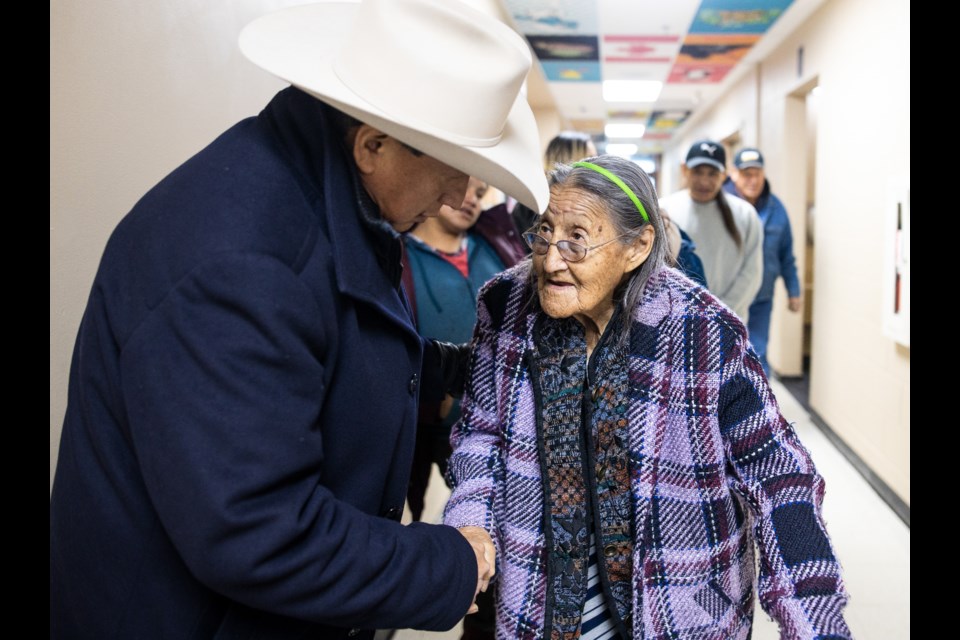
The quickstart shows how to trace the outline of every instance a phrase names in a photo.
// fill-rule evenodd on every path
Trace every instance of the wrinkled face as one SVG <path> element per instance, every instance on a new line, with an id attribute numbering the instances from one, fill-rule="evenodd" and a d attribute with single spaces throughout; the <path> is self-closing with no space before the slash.
<path id="1" fill-rule="evenodd" d="M 691 198 L 698 203 L 707 203 L 716 198 L 721 188 L 726 174 L 707 164 L 701 164 L 691 169 L 683 165 L 683 173 L 689 187 Z"/>
<path id="2" fill-rule="evenodd" d="M 364 187 L 372 199 L 378 206 L 384 219 L 399 232 L 406 231 L 428 217 L 437 216 L 442 205 L 459 208 L 463 201 L 468 179 L 466 174 L 424 154 L 414 151 L 397 140 L 366 125 L 361 125 L 354 144 L 354 154 Z"/>
<path id="3" fill-rule="evenodd" d="M 764 168 L 754 167 L 739 170 L 734 172 L 733 179 L 738 191 L 751 203 L 755 203 L 761 194 L 765 183 Z"/>
<path id="4" fill-rule="evenodd" d="M 453 208 L 445 205 L 440 208 L 439 217 L 439 222 L 444 229 L 453 235 L 461 235 L 471 228 L 476 222 L 482 211 L 480 202 L 487 190 L 487 184 L 470 176 L 467 188 L 466 194 L 459 208 Z"/>
<path id="5" fill-rule="evenodd" d="M 588 319 L 602 327 L 612 314 L 614 292 L 627 273 L 638 266 L 633 250 L 617 239 L 603 246 L 590 250 L 582 261 L 569 263 L 562 259 L 556 246 L 550 246 L 546 256 L 533 255 L 533 264 L 541 306 L 548 315 L 555 318 L 575 317 L 583 322 Z M 551 190 L 550 204 L 535 231 L 552 243 L 562 240 L 568 240 L 592 247 L 617 237 L 617 231 L 608 216 L 605 206 L 596 196 L 578 189 L 555 186 Z"/>

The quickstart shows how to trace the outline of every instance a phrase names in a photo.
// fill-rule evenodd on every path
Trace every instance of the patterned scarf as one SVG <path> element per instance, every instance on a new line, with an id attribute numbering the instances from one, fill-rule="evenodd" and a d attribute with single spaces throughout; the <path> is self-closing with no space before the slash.
<path id="1" fill-rule="evenodd" d="M 608 578 L 607 604 L 616 621 L 623 622 L 621 629 L 630 629 L 632 555 L 633 551 L 632 514 L 626 416 L 629 390 L 625 348 L 612 339 L 620 333 L 622 314 L 618 308 L 593 354 L 589 378 L 583 325 L 571 318 L 558 320 L 542 316 L 533 333 L 537 348 L 531 368 L 539 408 L 538 435 L 545 488 L 545 532 L 548 551 L 546 624 L 552 640 L 574 640 L 580 636 L 581 615 L 586 596 L 591 523 L 596 523 L 595 536 L 601 573 Z"/>

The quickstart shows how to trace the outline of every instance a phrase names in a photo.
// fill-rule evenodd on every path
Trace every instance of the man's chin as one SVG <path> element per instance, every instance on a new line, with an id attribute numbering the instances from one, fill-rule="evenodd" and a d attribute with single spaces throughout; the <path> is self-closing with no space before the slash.
<path id="1" fill-rule="evenodd" d="M 405 233 L 412 230 L 423 221 L 423 217 L 421 216 L 413 220 L 409 220 L 400 222 L 389 222 L 390 226 L 398 233 Z"/>

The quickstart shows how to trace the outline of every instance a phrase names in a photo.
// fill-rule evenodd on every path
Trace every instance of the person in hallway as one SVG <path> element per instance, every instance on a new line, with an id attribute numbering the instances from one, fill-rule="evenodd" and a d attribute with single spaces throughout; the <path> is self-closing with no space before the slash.
<path id="1" fill-rule="evenodd" d="M 400 522 L 414 447 L 418 403 L 462 390 L 463 350 L 418 336 L 400 281 L 401 232 L 462 202 L 470 175 L 496 183 L 536 210 L 549 201 L 535 121 L 521 88 L 532 62 L 524 40 L 499 20 L 452 0 L 369 0 L 294 6 L 257 19 L 240 34 L 240 48 L 250 60 L 288 83 L 256 117 L 243 119 L 159 182 L 124 216 L 106 245 L 76 340 L 67 405 L 50 507 L 50 638 L 160 638 L 372 638 L 376 629 L 449 630 L 468 612 L 495 572 L 495 547 L 483 528 Z M 449 110 L 449 95 L 463 99 L 459 109 Z"/>
<path id="2" fill-rule="evenodd" d="M 726 173 L 726 153 L 721 143 L 709 140 L 701 140 L 693 144 L 688 151 L 682 171 L 687 187 L 661 199 L 660 207 L 668 211 L 672 220 L 691 237 L 702 260 L 710 291 L 735 312 L 743 321 L 747 320 L 749 306 L 754 299 L 761 284 L 763 264 L 762 253 L 762 225 L 753 207 L 742 199 L 724 192 L 722 186 Z"/>
<path id="3" fill-rule="evenodd" d="M 458 210 L 442 205 L 439 217 L 426 219 L 405 235 L 403 280 L 421 335 L 459 344 L 470 341 L 476 320 L 477 292 L 486 281 L 524 258 L 526 251 L 512 225 L 512 221 L 503 203 L 482 212 L 480 205 L 489 185 L 471 176 L 464 201 Z M 448 459 L 451 453 L 450 440 L 451 427 L 460 415 L 459 400 L 448 395 L 440 402 L 421 403 L 417 427 L 417 436 L 407 500 L 414 521 L 420 521 L 433 464 L 437 465 L 442 476 L 446 473 Z M 494 628 L 493 590 L 489 589 L 476 597 L 478 612 L 464 619 L 462 640 L 492 640 Z"/>
<path id="4" fill-rule="evenodd" d="M 787 307 L 792 313 L 801 310 L 801 290 L 793 248 L 793 240 L 790 222 L 785 207 L 778 197 L 772 193 L 769 181 L 765 176 L 763 155 L 758 148 L 743 148 L 734 156 L 734 169 L 724 183 L 723 187 L 726 192 L 742 198 L 755 207 L 763 228 L 763 273 L 761 286 L 748 311 L 748 330 L 750 339 L 768 377 L 770 370 L 766 356 L 775 285 L 778 278 L 782 278 L 788 294 Z"/>
<path id="5" fill-rule="evenodd" d="M 497 638 L 654 638 L 726 640 L 751 637 L 756 583 L 762 608 L 779 624 L 782 638 L 851 638 L 843 613 L 847 598 L 841 572 L 822 517 L 823 480 L 776 400 L 739 318 L 707 290 L 666 265 L 666 235 L 651 180 L 634 162 L 605 155 L 556 169 L 550 176 L 551 199 L 535 230 L 525 235 L 534 256 L 491 280 L 482 290 L 460 421 L 454 425 L 448 474 L 454 486 L 443 517 L 447 525 L 485 527 L 497 543 Z M 755 580 L 755 552 L 759 554 L 759 580 Z"/>
<path id="6" fill-rule="evenodd" d="M 456 209 L 445 205 L 440 208 L 439 217 L 426 219 L 405 235 L 403 282 L 421 335 L 456 344 L 469 342 L 476 319 L 477 292 L 486 281 L 524 258 L 526 251 L 517 236 L 508 234 L 510 218 L 501 204 L 482 212 L 481 203 L 489 185 L 471 176 L 462 205 Z M 451 425 L 460 417 L 459 401 L 448 394 L 441 403 L 421 403 L 416 445 L 407 500 L 414 521 L 420 521 L 425 497 L 433 463 L 437 465 L 441 475 L 445 474 L 447 461 L 451 452 L 449 441 Z"/>

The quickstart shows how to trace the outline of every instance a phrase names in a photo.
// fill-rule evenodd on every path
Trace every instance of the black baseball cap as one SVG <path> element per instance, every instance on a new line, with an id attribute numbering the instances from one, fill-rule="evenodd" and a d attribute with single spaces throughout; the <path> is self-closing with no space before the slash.
<path id="1" fill-rule="evenodd" d="M 756 168 L 764 168 L 764 158 L 759 150 L 751 147 L 740 149 L 735 156 L 734 164 L 737 169 Z"/>
<path id="2" fill-rule="evenodd" d="M 721 143 L 709 140 L 701 140 L 693 144 L 687 154 L 685 164 L 689 168 L 693 168 L 700 165 L 707 164 L 713 166 L 722 172 L 726 172 L 726 162 L 725 149 Z"/>

